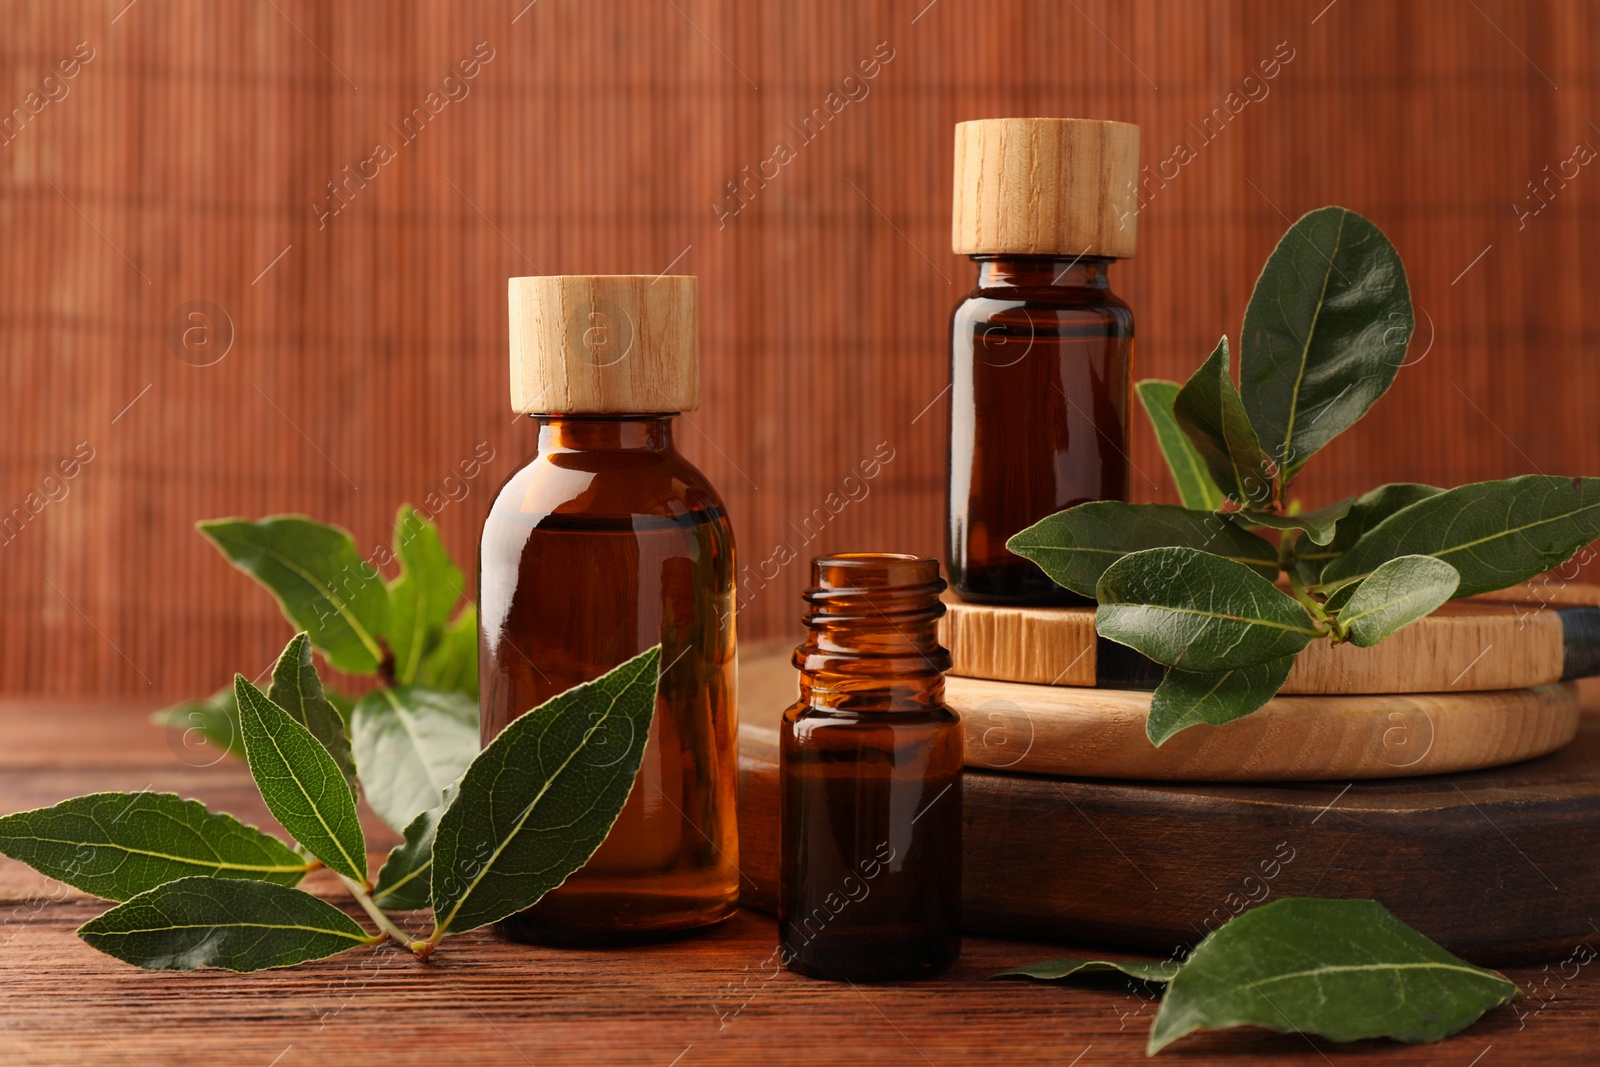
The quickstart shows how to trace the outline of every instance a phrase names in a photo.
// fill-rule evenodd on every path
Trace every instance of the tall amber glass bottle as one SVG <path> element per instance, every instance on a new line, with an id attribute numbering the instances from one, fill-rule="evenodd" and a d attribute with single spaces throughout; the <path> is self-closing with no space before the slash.
<path id="1" fill-rule="evenodd" d="M 513 409 L 531 414 L 538 438 L 532 458 L 503 485 L 484 524 L 479 561 L 481 723 L 486 743 L 519 714 L 661 642 L 663 666 L 655 715 L 639 776 L 615 827 L 587 864 L 532 908 L 501 923 L 502 932 L 517 940 L 563 944 L 626 943 L 715 923 L 731 915 L 737 903 L 734 545 L 730 526 L 718 494 L 674 446 L 673 416 L 697 408 L 699 395 L 695 278 L 626 276 L 513 278 L 510 287 Z"/>
<path id="2" fill-rule="evenodd" d="M 938 974 L 959 956 L 962 864 L 962 740 L 959 719 L 945 706 L 943 673 L 950 665 L 949 653 L 937 643 L 936 624 L 944 612 L 937 561 L 908 555 L 848 553 L 814 559 L 806 620 L 809 633 L 793 656 L 800 673 L 800 700 L 785 713 L 781 726 L 780 777 L 781 874 L 779 928 L 782 961 L 798 973 L 837 980 L 876 981 Z"/>
<path id="3" fill-rule="evenodd" d="M 1089 500 L 1126 498 L 1133 328 L 1132 310 L 1109 289 L 1109 265 L 1134 253 L 1136 236 L 1138 127 L 1122 123 L 1065 119 L 996 119 L 956 125 L 953 249 L 976 258 L 978 284 L 953 312 L 950 343 L 952 375 L 947 550 L 950 585 L 961 597 L 978 602 L 1027 604 L 1072 603 L 1075 599 L 1034 565 L 1004 548 L 1009 537 L 1047 515 Z"/>

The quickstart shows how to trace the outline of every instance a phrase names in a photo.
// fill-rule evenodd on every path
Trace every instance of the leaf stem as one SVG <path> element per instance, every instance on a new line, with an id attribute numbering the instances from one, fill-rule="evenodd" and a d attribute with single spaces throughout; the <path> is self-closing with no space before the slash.
<path id="1" fill-rule="evenodd" d="M 377 943 L 386 938 L 390 938 L 405 946 L 425 959 L 427 952 L 418 951 L 420 943 L 398 927 L 375 903 L 368 892 L 352 880 L 341 874 L 339 877 L 363 909 L 383 933 L 372 943 Z M 427 950 L 431 952 L 431 944 Z"/>
<path id="2" fill-rule="evenodd" d="M 1310 613 L 1316 625 L 1318 636 L 1325 636 L 1328 632 L 1327 627 L 1330 617 L 1322 604 L 1309 595 L 1294 568 L 1290 566 L 1287 570 L 1289 577 L 1291 595 Z"/>

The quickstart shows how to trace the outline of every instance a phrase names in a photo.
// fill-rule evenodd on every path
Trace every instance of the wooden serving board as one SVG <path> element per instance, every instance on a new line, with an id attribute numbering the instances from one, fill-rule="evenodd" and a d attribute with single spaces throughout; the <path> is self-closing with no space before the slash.
<path id="1" fill-rule="evenodd" d="M 1455 601 L 1371 648 L 1317 642 L 1297 658 L 1282 692 L 1290 694 L 1356 694 L 1453 692 L 1519 689 L 1600 674 L 1600 588 L 1567 584 L 1560 601 L 1529 602 L 1513 599 L 1524 587 L 1492 597 Z M 1150 690 L 1160 681 L 1163 668 L 1128 648 L 1096 637 L 1093 608 L 1021 608 L 967 603 L 947 593 L 947 614 L 941 622 L 940 642 L 951 651 L 954 675 L 1044 685 Z"/>
<path id="2" fill-rule="evenodd" d="M 1157 749 L 1144 732 L 1151 696 L 1150 692 L 1033 685 L 951 677 L 946 680 L 946 702 L 963 720 L 966 763 L 971 768 L 1086 777 L 1195 781 L 1302 781 L 1405 777 L 1484 768 L 1544 755 L 1571 741 L 1578 726 L 1579 702 L 1576 682 L 1507 691 L 1347 696 L 1279 696 L 1253 714 L 1222 726 L 1201 725 L 1181 732 Z M 778 717 L 797 695 L 797 675 L 787 655 L 780 652 L 741 659 L 741 688 L 775 694 L 771 699 L 740 702 L 743 728 L 775 746 Z"/>
<path id="3" fill-rule="evenodd" d="M 1552 755 L 1494 770 L 1422 778 L 1293 784 L 1186 784 L 1096 780 L 970 770 L 965 774 L 965 923 L 968 930 L 1135 948 L 1163 954 L 1188 945 L 1248 903 L 1295 895 L 1374 898 L 1447 948 L 1486 966 L 1559 959 L 1600 937 L 1588 921 L 1600 913 L 1600 705 L 1593 687 L 1574 742 Z M 739 805 L 744 904 L 770 911 L 776 908 L 778 877 L 778 778 L 776 716 L 796 698 L 793 671 L 779 657 L 747 663 L 742 674 Z"/>
<path id="4" fill-rule="evenodd" d="M 1131 778 L 1186 781 L 1302 781 L 1413 776 L 1478 769 L 1545 755 L 1572 740 L 1580 710 L 1576 682 L 1490 692 L 1275 697 L 1257 712 L 1222 726 L 1200 725 L 1181 732 L 1158 748 L 1147 739 L 1146 725 L 1152 694 L 1140 691 L 1066 688 L 948 677 L 947 704 L 963 718 L 966 765 L 985 769 L 1104 778 Z"/>

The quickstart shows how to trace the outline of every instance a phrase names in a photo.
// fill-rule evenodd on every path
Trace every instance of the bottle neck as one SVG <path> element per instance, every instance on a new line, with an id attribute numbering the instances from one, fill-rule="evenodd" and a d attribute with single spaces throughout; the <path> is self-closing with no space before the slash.
<path id="1" fill-rule="evenodd" d="M 803 593 L 808 606 L 804 619 L 809 631 L 792 658 L 800 673 L 801 702 L 811 707 L 854 712 L 899 713 L 923 711 L 944 705 L 944 672 L 950 668 L 950 654 L 938 643 L 937 622 L 946 610 L 938 596 L 947 585 L 939 576 L 937 560 L 892 554 L 848 553 L 813 560 L 813 585 Z"/>
<path id="2" fill-rule="evenodd" d="M 658 414 L 530 415 L 538 427 L 538 449 L 540 453 L 567 451 L 624 451 L 665 452 L 674 449 L 673 421 L 677 413 Z"/>
<path id="3" fill-rule="evenodd" d="M 1109 290 L 1108 267 L 1116 261 L 1112 258 L 1083 256 L 1069 257 L 1014 255 L 980 255 L 973 257 L 977 265 L 977 288 L 984 289 L 1026 288 L 1033 289 L 1048 288 Z"/>

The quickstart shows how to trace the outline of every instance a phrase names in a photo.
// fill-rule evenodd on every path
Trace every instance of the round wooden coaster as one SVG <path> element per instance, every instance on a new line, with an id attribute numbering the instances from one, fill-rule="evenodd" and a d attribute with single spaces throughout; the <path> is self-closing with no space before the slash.
<path id="1" fill-rule="evenodd" d="M 1316 642 L 1297 659 L 1282 692 L 1286 694 L 1434 693 L 1520 689 L 1591 675 L 1600 665 L 1600 590 L 1586 586 L 1587 603 L 1533 603 L 1483 598 L 1452 602 L 1372 648 Z M 940 640 L 951 651 L 954 675 L 1044 685 L 1113 688 L 1154 688 L 1163 669 L 1124 647 L 1096 638 L 1093 608 L 1025 608 L 972 604 L 947 594 L 947 614 L 941 622 Z"/>
<path id="2" fill-rule="evenodd" d="M 1285 896 L 1371 897 L 1447 948 L 1488 966 L 1562 958 L 1595 935 L 1587 920 L 1600 909 L 1600 712 L 1582 716 L 1577 739 L 1553 755 L 1493 770 L 1397 780 L 1259 784 L 1193 784 L 1060 778 L 969 769 L 963 781 L 965 927 L 971 931 L 1100 943 L 1164 954 L 1193 943 L 1244 907 Z M 744 904 L 770 911 L 776 907 L 779 878 L 777 718 L 796 696 L 794 669 L 779 655 L 742 664 L 739 810 Z"/>
<path id="3" fill-rule="evenodd" d="M 1576 682 L 1497 692 L 1343 696 L 1279 696 L 1253 714 L 1222 726 L 1201 725 L 1181 732 L 1157 749 L 1144 734 L 1151 694 L 1147 692 L 1028 685 L 951 677 L 946 680 L 947 703 L 963 718 L 966 765 L 971 768 L 1036 774 L 1177 781 L 1302 781 L 1410 777 L 1490 767 L 1544 755 L 1571 741 L 1578 723 L 1579 703 Z M 778 717 L 796 697 L 796 674 L 786 655 L 778 652 L 741 658 L 741 740 L 776 749 Z M 750 699 L 753 693 L 772 694 L 764 699 Z"/>
<path id="4" fill-rule="evenodd" d="M 1200 725 L 1178 733 L 1157 749 L 1146 736 L 1150 692 L 1036 686 L 962 678 L 947 678 L 947 702 L 963 719 L 967 766 L 984 769 L 1088 777 L 1196 781 L 1304 781 L 1418 776 L 1496 766 L 1549 753 L 1573 739 L 1580 711 L 1576 683 L 1489 692 L 1276 697 L 1255 713 L 1222 726 Z"/>

